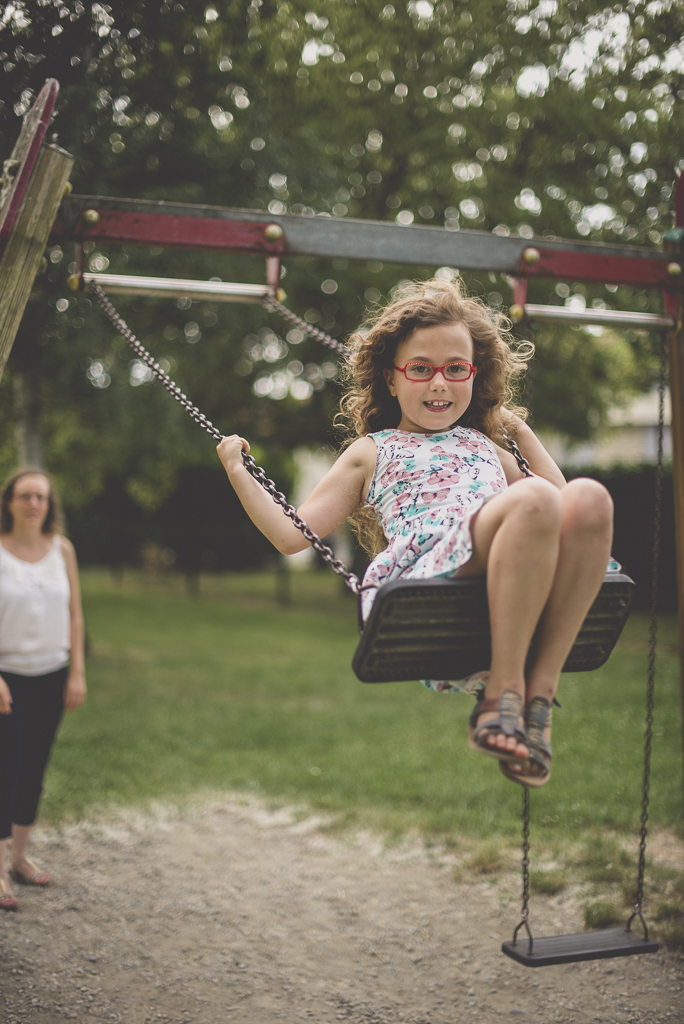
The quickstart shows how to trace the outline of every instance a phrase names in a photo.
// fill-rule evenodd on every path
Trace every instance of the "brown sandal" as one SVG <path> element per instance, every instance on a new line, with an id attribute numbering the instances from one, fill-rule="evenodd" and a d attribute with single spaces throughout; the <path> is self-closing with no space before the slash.
<path id="1" fill-rule="evenodd" d="M 0 909 L 8 911 L 16 911 L 18 907 L 18 902 L 16 898 L 13 894 L 6 878 L 0 876 Z"/>
<path id="2" fill-rule="evenodd" d="M 471 714 L 469 722 L 470 729 L 469 746 L 473 749 L 504 762 L 526 763 L 529 755 L 522 758 L 502 748 L 486 743 L 488 736 L 502 734 L 509 737 L 514 737 L 517 742 L 528 745 L 527 735 L 523 723 L 524 698 L 515 691 L 505 691 L 498 699 L 482 699 L 475 706 Z M 477 726 L 477 722 L 482 713 L 499 712 L 497 717 Z"/>
<path id="3" fill-rule="evenodd" d="M 10 871 L 10 875 L 17 883 L 25 885 L 32 885 L 42 887 L 50 885 L 52 881 L 52 877 L 47 873 L 42 871 L 31 861 L 27 858 L 23 858 L 18 864 L 13 866 Z M 30 868 L 30 873 L 24 874 L 17 869 L 25 864 Z"/>
<path id="4" fill-rule="evenodd" d="M 544 739 L 545 730 L 551 727 L 552 705 L 545 697 L 537 696 L 525 706 L 525 722 L 528 740 L 529 756 L 523 763 L 519 771 L 509 765 L 500 764 L 501 771 L 510 780 L 527 787 L 538 788 L 546 784 L 550 780 L 552 752 L 551 744 Z"/>

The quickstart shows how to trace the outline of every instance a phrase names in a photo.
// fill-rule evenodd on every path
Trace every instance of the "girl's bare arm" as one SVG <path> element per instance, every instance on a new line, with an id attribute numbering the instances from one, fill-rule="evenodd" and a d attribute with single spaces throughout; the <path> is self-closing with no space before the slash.
<path id="1" fill-rule="evenodd" d="M 297 511 L 318 536 L 325 536 L 339 526 L 360 504 L 374 471 L 376 448 L 371 438 L 360 438 L 342 453 L 334 465 Z M 249 452 L 249 443 L 237 434 L 223 439 L 217 447 L 218 454 L 234 489 L 247 513 L 258 528 L 282 554 L 293 554 L 306 548 L 308 543 L 302 534 L 246 469 L 242 459 L 242 451 Z"/>
<path id="2" fill-rule="evenodd" d="M 561 489 L 567 484 L 559 468 L 530 427 L 516 416 L 510 416 L 510 433 L 518 445 L 522 454 L 527 460 L 534 475 L 541 477 Z M 522 479 L 524 475 L 518 466 L 514 456 L 508 451 L 496 447 L 503 466 L 509 485 L 518 480 Z"/>

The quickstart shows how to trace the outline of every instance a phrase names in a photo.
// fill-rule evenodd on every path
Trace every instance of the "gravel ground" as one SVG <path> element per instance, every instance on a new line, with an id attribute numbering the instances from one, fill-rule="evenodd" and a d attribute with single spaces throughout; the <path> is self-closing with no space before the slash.
<path id="1" fill-rule="evenodd" d="M 72 1019 L 81 1022 L 244 1024 L 347 1021 L 351 1024 L 472 1024 L 518 1018 L 536 1024 L 587 1022 L 684 1023 L 684 958 L 668 953 L 533 970 L 515 964 L 499 953 L 502 939 L 509 938 L 519 916 L 519 878 L 511 872 L 492 880 L 454 881 L 454 857 L 416 844 L 390 848 L 366 834 L 332 838 L 321 829 L 321 820 L 236 799 L 207 800 L 184 810 L 160 808 L 148 815 L 122 815 L 53 832 L 37 829 L 33 853 L 56 877 L 49 890 L 19 889 L 20 911 L 0 918 L 0 1014 L 3 1024 L 50 1024 Z M 570 894 L 555 898 L 533 897 L 531 919 L 537 934 L 582 931 L 580 906 Z M 668 857 L 682 855 L 670 838 Z"/>

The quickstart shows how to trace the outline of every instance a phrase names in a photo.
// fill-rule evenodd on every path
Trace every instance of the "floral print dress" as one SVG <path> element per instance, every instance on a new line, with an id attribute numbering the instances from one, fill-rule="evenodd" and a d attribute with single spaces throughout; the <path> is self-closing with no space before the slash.
<path id="1" fill-rule="evenodd" d="M 470 523 L 473 516 L 486 502 L 507 487 L 504 471 L 493 444 L 487 437 L 475 429 L 457 426 L 444 432 L 428 434 L 413 433 L 395 429 L 383 430 L 370 435 L 377 446 L 376 467 L 366 501 L 376 512 L 389 543 L 386 549 L 376 556 L 365 574 L 364 584 L 377 588 L 395 579 L 423 579 L 454 576 L 472 555 Z M 488 673 L 482 671 L 465 680 L 423 681 L 432 690 L 477 693 L 484 687 Z M 377 589 L 363 592 L 362 604 L 364 619 L 369 615 Z"/>

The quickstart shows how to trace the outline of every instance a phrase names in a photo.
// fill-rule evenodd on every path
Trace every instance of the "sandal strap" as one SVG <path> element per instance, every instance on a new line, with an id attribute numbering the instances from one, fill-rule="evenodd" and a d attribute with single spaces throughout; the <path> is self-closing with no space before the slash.
<path id="1" fill-rule="evenodd" d="M 33 862 L 27 858 L 23 858 L 22 860 L 12 867 L 12 872 L 16 875 L 20 875 L 22 879 L 30 884 L 35 883 L 38 878 L 44 877 L 49 880 L 49 874 L 41 869 Z M 25 864 L 30 869 L 28 874 L 17 870 Z"/>
<path id="2" fill-rule="evenodd" d="M 552 711 L 551 703 L 544 697 L 538 696 L 526 705 L 525 714 L 525 720 L 528 738 L 530 761 L 542 769 L 546 774 L 550 769 L 552 750 L 551 744 L 544 739 L 544 729 L 551 727 Z"/>
<path id="3" fill-rule="evenodd" d="M 525 706 L 525 722 L 531 748 L 536 748 L 551 757 L 551 745 L 544 738 L 544 731 L 551 726 L 552 716 L 552 710 L 551 703 L 544 697 L 538 696 Z"/>
<path id="4" fill-rule="evenodd" d="M 524 701 L 522 696 L 515 691 L 506 691 L 497 699 L 483 699 L 476 704 L 471 715 L 470 724 L 473 729 L 472 741 L 479 745 L 488 736 L 494 734 L 501 734 L 513 737 L 520 742 L 527 744 L 527 737 L 525 729 L 520 724 L 523 715 Z M 499 712 L 497 717 L 477 727 L 477 720 L 482 714 L 488 712 Z"/>

